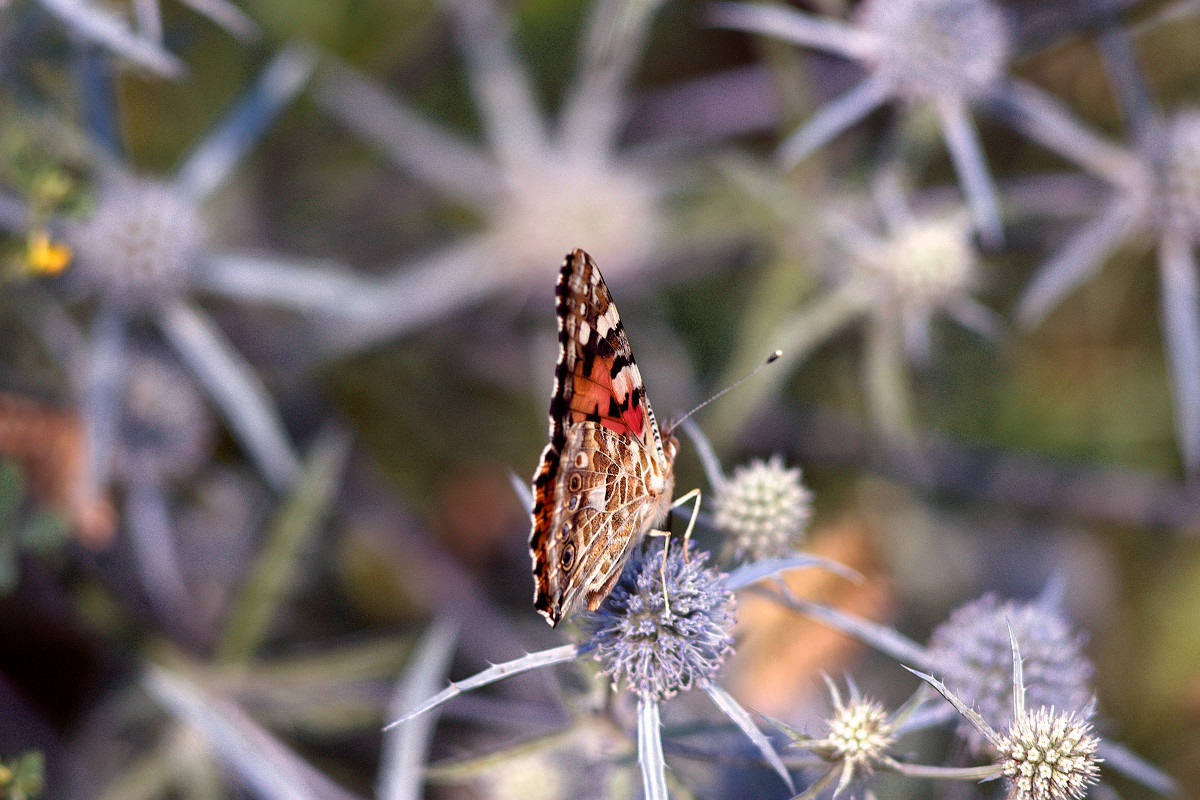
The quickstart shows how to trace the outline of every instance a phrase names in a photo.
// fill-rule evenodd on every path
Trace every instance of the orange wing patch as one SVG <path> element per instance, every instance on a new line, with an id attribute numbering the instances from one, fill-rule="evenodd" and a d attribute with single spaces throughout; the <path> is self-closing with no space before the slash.
<path id="1" fill-rule="evenodd" d="M 572 422 L 596 421 L 618 434 L 635 436 L 644 444 L 646 421 L 639 383 L 635 376 L 628 373 L 632 365 L 619 369 L 616 378 L 612 375 L 614 360 L 601 358 L 580 359 L 577 363 L 579 369 L 572 377 L 573 390 L 569 396 L 569 409 Z M 581 371 L 583 366 L 590 366 L 590 372 L 585 374 Z"/>

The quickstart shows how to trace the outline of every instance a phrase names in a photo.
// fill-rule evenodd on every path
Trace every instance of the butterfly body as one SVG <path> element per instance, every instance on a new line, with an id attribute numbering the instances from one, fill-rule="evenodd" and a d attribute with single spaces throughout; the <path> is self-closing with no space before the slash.
<path id="1" fill-rule="evenodd" d="M 550 410 L 550 442 L 544 451 L 534 481 L 533 526 L 530 543 L 535 580 L 535 607 L 553 626 L 581 603 L 594 610 L 614 586 L 631 549 L 651 530 L 661 525 L 669 513 L 674 489 L 673 465 L 677 444 L 673 436 L 661 433 L 652 411 L 618 313 L 597 266 L 586 253 L 578 249 L 566 257 L 556 289 L 560 349 Z"/>

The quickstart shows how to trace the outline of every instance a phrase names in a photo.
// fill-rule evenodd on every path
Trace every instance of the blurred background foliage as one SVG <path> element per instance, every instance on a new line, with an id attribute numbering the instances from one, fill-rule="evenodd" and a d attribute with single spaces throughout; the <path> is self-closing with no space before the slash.
<path id="1" fill-rule="evenodd" d="M 515 273 L 498 293 L 347 353 L 323 348 L 318 316 L 210 295 L 202 304 L 263 379 L 305 464 L 292 488 L 272 494 L 226 428 L 197 475 L 170 485 L 167 500 L 187 604 L 167 609 L 148 588 L 122 516 L 112 536 L 67 535 L 72 513 L 57 486 L 79 476 L 42 464 L 46 438 L 25 449 L 0 443 L 0 761 L 0 794 L 32 797 L 27 750 L 44 753 L 48 797 L 241 797 L 187 727 L 166 719 L 137 683 L 146 663 L 167 664 L 217 696 L 234 699 L 338 785 L 370 795 L 390 686 L 432 615 L 466 617 L 457 664 L 462 673 L 554 641 L 530 606 L 526 516 L 508 475 L 531 475 L 542 446 L 554 357 L 552 289 L 558 265 L 551 260 L 535 278 Z M 824 585 L 810 591 L 923 640 L 949 609 L 985 591 L 1032 598 L 1054 573 L 1067 581 L 1066 611 L 1090 636 L 1103 730 L 1179 778 L 1185 797 L 1200 797 L 1200 500 L 1177 449 L 1151 242 L 1131 240 L 1032 331 L 1007 326 L 993 341 L 934 317 L 931 356 L 904 371 L 912 418 L 900 437 L 879 433 L 863 386 L 868 335 L 857 326 L 831 325 L 798 366 L 778 368 L 763 399 L 744 402 L 752 383 L 697 415 L 727 465 L 776 452 L 801 467 L 816 499 L 811 546 L 865 572 L 871 584 L 856 598 Z M 660 420 L 677 416 L 777 346 L 778 321 L 821 295 L 836 249 L 824 231 L 826 210 L 867 192 L 883 140 L 912 157 L 911 194 L 957 200 L 953 170 L 930 120 L 882 109 L 789 172 L 769 160 L 781 137 L 852 83 L 853 65 L 776 41 L 707 25 L 704 3 L 670 0 L 655 17 L 627 91 L 632 111 L 618 148 L 675 170 L 662 194 L 663 232 L 654 256 L 611 281 Z M 451 21 L 435 0 L 244 0 L 259 35 L 243 41 L 183 3 L 162 3 L 163 48 L 186 64 L 186 76 L 166 80 L 92 45 L 33 0 L 0 1 L 0 173 L 6 210 L 0 321 L 0 387 L 65 418 L 81 405 L 70 367 L 49 357 L 28 310 L 51 296 L 85 329 L 101 301 L 71 294 L 63 278 L 29 274 L 28 237 L 41 220 L 81 218 L 97 206 L 105 159 L 119 158 L 137 175 L 167 176 L 216 125 L 282 44 L 300 38 L 320 53 L 317 74 L 341 63 L 432 122 L 476 143 L 487 134 Z M 477 210 L 415 178 L 301 91 L 205 204 L 210 246 L 287 254 L 379 280 L 487 225 Z M 1128 137 L 1120 105 L 1081 3 L 1004 3 L 1029 34 L 1009 72 L 1055 96 L 1088 125 L 1119 142 Z M 1005 246 L 984 252 L 975 297 L 1006 321 L 1042 259 L 1085 217 L 1099 185 L 1054 184 L 1041 213 L 1005 201 Z M 1200 101 L 1200 13 L 1179 2 L 1113 2 L 1155 103 L 1168 111 Z M 575 77 L 589 3 L 584 0 L 514 0 L 513 48 L 529 70 L 538 102 L 552 121 Z M 812 639 L 771 672 L 781 698 L 819 704 L 819 672 L 853 671 L 872 692 L 896 702 L 915 684 L 811 624 L 777 635 Z M 983 116 L 977 129 L 1002 195 L 1026 177 L 1072 173 L 1066 161 Z M 485 750 L 506 739 L 457 726 L 438 756 Z M 687 443 L 677 466 L 677 487 L 708 486 Z M 96 113 L 114 121 L 120 152 L 104 154 Z M 843 16 L 844 0 L 811 0 L 792 7 Z M 510 691 L 549 704 L 547 686 L 531 678 Z M 493 796 L 447 783 L 435 796 Z M 1037 29 L 1039 13 L 1062 5 L 1057 24 Z M 1122 797 L 1151 795 L 1116 778 Z M 560 253 L 592 242 L 543 242 Z M 701 544 L 719 550 L 716 534 L 700 530 Z M 85 449 L 85 434 L 55 433 Z"/>

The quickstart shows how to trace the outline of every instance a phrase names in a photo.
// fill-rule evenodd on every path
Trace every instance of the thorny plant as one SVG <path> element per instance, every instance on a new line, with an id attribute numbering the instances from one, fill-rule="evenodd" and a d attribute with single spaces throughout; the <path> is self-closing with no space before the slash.
<path id="1" fill-rule="evenodd" d="M 300 735 L 376 724 L 379 678 L 409 660 L 389 708 L 376 791 L 380 800 L 418 798 L 424 785 L 529 756 L 541 792 L 576 790 L 581 759 L 607 774 L 634 773 L 649 798 L 688 793 L 682 768 L 673 788 L 667 762 L 704 761 L 737 791 L 749 772 L 803 798 L 853 793 L 883 772 L 935 780 L 1001 779 L 1013 800 L 1077 800 L 1092 789 L 1104 769 L 1169 795 L 1174 781 L 1092 727 L 1095 670 L 1053 591 L 1028 604 L 985 596 L 954 611 L 923 646 L 890 627 L 798 598 L 773 577 L 783 568 L 830 564 L 796 553 L 812 514 L 812 494 L 780 455 L 723 472 L 702 437 L 697 441 L 715 498 L 706 526 L 726 537 L 720 573 L 703 552 L 649 542 L 631 558 L 615 590 L 596 611 L 579 615 L 571 643 L 498 664 L 439 691 L 455 649 L 454 626 L 437 620 L 413 650 L 392 638 L 306 657 L 261 655 L 281 606 L 297 593 L 303 559 L 331 505 L 347 442 L 323 442 L 305 470 L 263 382 L 223 334 L 200 296 L 297 310 L 331 349 L 343 352 L 407 332 L 512 288 L 537 285 L 565 246 L 587 245 L 618 273 L 633 274 L 709 243 L 671 240 L 671 203 L 695 161 L 631 146 L 625 139 L 633 83 L 662 0 L 599 0 L 588 5 L 575 74 L 554 116 L 545 113 L 515 30 L 522 9 L 492 1 L 445 0 L 484 142 L 471 144 L 342 66 L 320 71 L 315 96 L 323 108 L 387 153 L 405 173 L 470 215 L 474 233 L 401 265 L 378 281 L 357 278 L 344 266 L 217 250 L 212 242 L 215 195 L 256 140 L 306 86 L 317 56 L 306 46 L 286 46 L 234 111 L 164 179 L 151 179 L 99 151 L 95 205 L 85 214 L 50 209 L 61 188 L 50 185 L 26 204 L 0 194 L 0 225 L 26 242 L 34 271 L 63 277 L 13 289 L 18 306 L 74 383 L 87 424 L 87 491 L 62 503 L 113 523 L 99 490 L 115 484 L 122 527 L 131 532 L 139 583 L 176 644 L 197 624 L 211 652 L 198 655 L 152 646 L 141 686 L 181 724 L 138 726 L 142 750 L 110 784 L 108 796 L 219 796 L 214 757 L 254 796 L 351 798 L 266 725 Z M 933 322 L 942 316 L 993 339 L 1002 325 L 975 296 L 986 284 L 973 234 L 991 251 L 1000 247 L 1009 197 L 994 182 L 973 115 L 996 118 L 1106 184 L 1105 204 L 1039 271 L 1014 311 L 1019 324 L 1033 328 L 1124 244 L 1148 236 L 1157 244 L 1179 445 L 1189 470 L 1200 461 L 1200 326 L 1195 273 L 1200 115 L 1186 108 L 1163 116 L 1152 107 L 1120 21 L 1110 19 L 1097 36 L 1131 131 L 1128 147 L 1096 134 L 1049 94 L 1009 74 L 1021 33 L 1000 5 L 986 0 L 866 0 L 847 22 L 771 5 L 716 3 L 709 21 L 823 50 L 861 65 L 866 78 L 787 135 L 776 154 L 788 170 L 878 107 L 896 101 L 909 124 L 932 110 L 967 205 L 923 203 L 924 187 L 900 185 L 907 164 L 888 162 L 867 180 L 879 225 L 820 192 L 810 199 L 837 259 L 812 267 L 818 293 L 767 335 L 796 364 L 852 324 L 863 324 L 865 393 L 878 426 L 895 435 L 913 430 L 904 370 L 930 358 Z M 720 668 L 735 649 L 735 591 L 753 591 L 859 638 L 917 673 L 950 702 L 933 704 L 923 688 L 897 711 L 828 680 L 832 710 L 815 736 L 792 721 L 776 722 L 796 747 L 783 751 L 721 683 Z M 593 688 L 592 722 L 483 758 L 427 766 L 436 710 L 467 691 L 540 667 L 571 664 Z M 202 604 L 187 584 L 188 553 L 207 546 L 220 522 L 197 522 L 172 487 L 198 493 L 214 450 L 207 405 L 204 394 L 269 484 L 287 499 L 255 557 L 226 555 L 225 596 Z M 76 36 L 154 72 L 183 77 L 156 0 L 133 0 L 131 23 L 90 0 L 40 0 Z M 904 734 L 932 725 L 953 725 L 962 767 L 929 766 L 899 744 Z M 700 720 L 696 700 L 718 706 L 732 735 L 719 753 L 689 744 Z M 185 4 L 241 37 L 253 34 L 253 22 L 225 0 L 185 0 Z M 723 444 L 789 371 L 775 367 L 731 411 Z M 0 764 L 0 790 L 37 791 L 41 766 L 36 758 Z M 122 723 L 144 713 L 127 691 L 108 695 Z M 0 2 L 0 37 L 25 9 Z M 711 101 L 715 113 L 736 114 L 738 106 Z M 518 768 L 507 786 L 529 786 Z M 914 157 L 903 143 L 894 161 Z"/>
<path id="2" fill-rule="evenodd" d="M 657 538 L 631 557 L 616 587 L 595 612 L 581 614 L 578 643 L 533 653 L 521 659 L 497 665 L 451 686 L 407 712 L 388 727 L 399 725 L 445 703 L 461 693 L 522 672 L 584 658 L 594 659 L 615 686 L 626 687 L 636 700 L 638 761 L 647 798 L 666 798 L 667 786 L 661 731 L 660 703 L 684 690 L 700 689 L 752 742 L 766 762 L 793 791 L 792 780 L 771 743 L 740 704 L 715 681 L 716 673 L 733 646 L 730 630 L 734 617 L 733 592 L 781 568 L 822 564 L 821 560 L 807 555 L 750 564 L 726 576 L 709 567 L 707 554 L 678 547 L 668 549 Z"/>
<path id="3" fill-rule="evenodd" d="M 387 155 L 396 166 L 444 199 L 466 208 L 478 221 L 476 231 L 420 257 L 403 259 L 373 292 L 354 299 L 353 322 L 328 330 L 331 348 L 342 350 L 406 333 L 494 296 L 541 280 L 546 264 L 560 257 L 561 242 L 586 242 L 611 281 L 642 272 L 679 254 L 684 243 L 673 239 L 669 200 L 687 184 L 688 164 L 678 156 L 623 144 L 622 136 L 633 100 L 626 92 L 662 0 L 602 0 L 589 4 L 571 79 L 553 120 L 541 110 L 530 67 L 523 63 L 514 44 L 511 13 L 495 0 L 441 0 L 463 58 L 466 76 L 484 140 L 477 144 L 429 119 L 406 101 L 387 94 L 348 68 L 330 68 L 317 77 L 315 94 L 320 105 Z"/>

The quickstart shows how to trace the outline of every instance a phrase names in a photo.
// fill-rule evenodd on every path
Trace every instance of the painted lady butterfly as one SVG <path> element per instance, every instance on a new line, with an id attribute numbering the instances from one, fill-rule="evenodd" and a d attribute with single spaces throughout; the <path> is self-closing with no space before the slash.
<path id="1" fill-rule="evenodd" d="M 550 443 L 544 450 L 533 484 L 535 500 L 530 544 L 535 578 L 535 607 L 554 626 L 582 601 L 593 611 L 612 589 L 630 552 L 646 533 L 663 523 L 670 509 L 674 485 L 673 464 L 678 444 L 671 434 L 660 433 L 615 304 L 593 259 L 581 249 L 567 255 L 556 286 L 559 352 L 550 411 Z"/>

